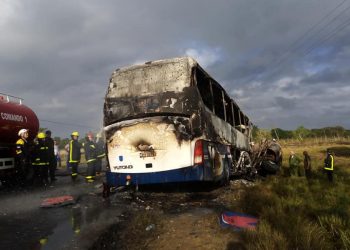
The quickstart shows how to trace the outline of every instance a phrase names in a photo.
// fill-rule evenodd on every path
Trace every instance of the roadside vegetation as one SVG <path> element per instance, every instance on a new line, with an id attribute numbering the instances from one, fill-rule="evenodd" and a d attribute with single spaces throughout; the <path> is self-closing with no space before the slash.
<path id="1" fill-rule="evenodd" d="M 302 140 L 288 140 L 282 141 L 284 155 L 283 166 L 279 175 L 269 177 L 265 180 L 257 182 L 255 186 L 247 188 L 237 204 L 236 200 L 231 203 L 233 209 L 259 217 L 259 225 L 255 231 L 246 231 L 241 236 L 245 246 L 249 249 L 350 249 L 350 147 L 350 142 L 347 138 L 331 140 L 322 140 L 318 138 L 317 144 L 314 137 Z M 312 159 L 313 175 L 308 181 L 305 176 L 297 177 L 290 177 L 288 173 L 288 157 L 290 151 L 294 151 L 299 158 L 303 159 L 302 151 L 308 151 Z M 326 175 L 322 169 L 327 147 L 334 151 L 335 159 L 334 182 L 329 184 Z"/>

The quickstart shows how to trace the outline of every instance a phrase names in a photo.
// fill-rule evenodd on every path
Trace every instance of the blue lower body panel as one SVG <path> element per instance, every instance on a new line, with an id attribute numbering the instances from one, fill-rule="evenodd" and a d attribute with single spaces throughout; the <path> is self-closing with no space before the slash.
<path id="1" fill-rule="evenodd" d="M 203 165 L 194 166 L 171 170 L 159 172 L 141 173 L 120 173 L 106 172 L 107 184 L 111 186 L 122 186 L 126 185 L 126 179 L 128 175 L 131 177 L 131 185 L 136 185 L 151 184 L 166 183 L 187 182 L 202 181 L 204 180 L 204 176 Z"/>

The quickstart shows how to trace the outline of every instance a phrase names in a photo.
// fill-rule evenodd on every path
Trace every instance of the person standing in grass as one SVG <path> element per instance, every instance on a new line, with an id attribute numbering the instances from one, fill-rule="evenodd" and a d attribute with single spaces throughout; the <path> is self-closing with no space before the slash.
<path id="1" fill-rule="evenodd" d="M 304 158 L 304 165 L 305 175 L 308 180 L 311 176 L 311 158 L 308 153 L 309 152 L 305 151 L 303 152 Z"/>
<path id="2" fill-rule="evenodd" d="M 327 155 L 325 160 L 324 161 L 325 165 L 324 166 L 324 170 L 326 171 L 328 179 L 329 182 L 333 182 L 333 177 L 334 163 L 334 159 L 333 155 L 330 150 L 331 149 L 327 149 Z"/>
<path id="3" fill-rule="evenodd" d="M 299 173 L 299 171 L 300 166 L 299 168 L 300 162 L 301 160 L 295 155 L 294 151 L 292 151 L 290 152 L 289 163 L 289 171 L 291 176 L 296 176 L 297 174 L 297 169 Z"/>

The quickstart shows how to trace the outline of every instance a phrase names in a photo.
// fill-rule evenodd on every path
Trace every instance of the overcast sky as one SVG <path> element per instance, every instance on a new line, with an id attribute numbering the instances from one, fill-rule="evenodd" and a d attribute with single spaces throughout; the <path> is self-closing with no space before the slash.
<path id="1" fill-rule="evenodd" d="M 148 0 L 126 1 L 62 0 L 58 1 L 38 0 L 0 0 L 0 92 L 24 98 L 24 103 L 34 110 L 41 122 L 41 127 L 50 128 L 55 135 L 67 137 L 73 129 L 84 133 L 90 130 L 96 131 L 102 126 L 103 100 L 112 71 L 116 68 L 153 60 L 189 55 L 196 59 L 211 76 L 221 83 L 255 124 L 262 128 L 278 127 L 291 130 L 301 125 L 311 128 L 340 125 L 350 129 L 350 59 L 350 1 L 342 0 L 196 0 Z M 46 121 L 60 122 L 64 124 L 52 123 Z"/>

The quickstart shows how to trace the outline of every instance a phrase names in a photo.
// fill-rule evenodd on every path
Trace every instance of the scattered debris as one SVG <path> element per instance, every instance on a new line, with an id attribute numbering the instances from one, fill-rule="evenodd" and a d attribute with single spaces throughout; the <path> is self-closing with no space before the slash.
<path id="1" fill-rule="evenodd" d="M 138 197 L 136 197 L 136 200 L 141 201 L 139 202 L 143 203 L 146 202 Z"/>
<path id="2" fill-rule="evenodd" d="M 242 179 L 237 179 L 239 180 L 231 180 L 230 183 L 232 185 L 243 185 L 249 187 L 253 186 L 256 184 L 253 182 Z"/>
<path id="3" fill-rule="evenodd" d="M 155 228 L 155 225 L 153 224 L 151 224 L 146 227 L 146 231 L 149 231 Z"/>

